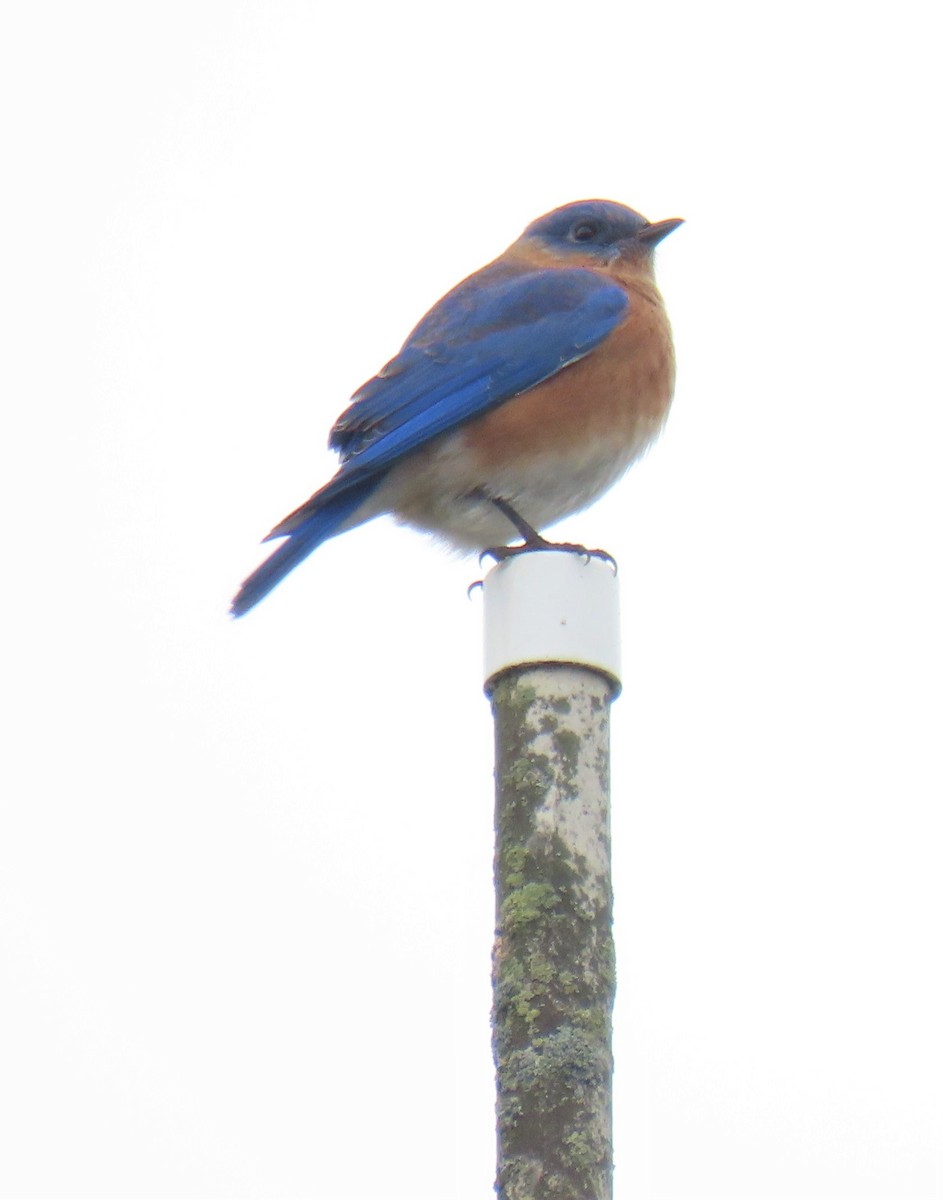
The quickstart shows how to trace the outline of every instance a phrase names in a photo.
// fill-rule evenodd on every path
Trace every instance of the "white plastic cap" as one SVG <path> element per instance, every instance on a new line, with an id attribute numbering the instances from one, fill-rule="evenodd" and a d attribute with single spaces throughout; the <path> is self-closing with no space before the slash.
<path id="1" fill-rule="evenodd" d="M 485 692 L 490 694 L 497 676 L 505 670 L 527 664 L 564 663 L 591 667 L 610 677 L 618 691 L 621 686 L 619 588 L 613 564 L 567 551 L 534 551 L 517 555 L 494 566 L 483 582 L 485 618 Z"/>

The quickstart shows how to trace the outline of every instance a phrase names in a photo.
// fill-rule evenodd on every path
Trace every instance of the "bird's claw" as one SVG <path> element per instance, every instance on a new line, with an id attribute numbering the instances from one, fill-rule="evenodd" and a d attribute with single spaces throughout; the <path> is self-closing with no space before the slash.
<path id="1" fill-rule="evenodd" d="M 618 564 L 611 554 L 601 549 L 590 549 L 581 544 L 571 543 L 556 543 L 542 538 L 538 541 L 528 541 L 510 546 L 487 547 L 479 554 L 479 565 L 483 567 L 485 559 L 490 557 L 498 564 L 510 558 L 526 553 L 544 551 L 557 551 L 576 554 L 585 559 L 587 564 L 593 558 L 599 559 L 611 565 L 614 574 L 618 574 Z"/>

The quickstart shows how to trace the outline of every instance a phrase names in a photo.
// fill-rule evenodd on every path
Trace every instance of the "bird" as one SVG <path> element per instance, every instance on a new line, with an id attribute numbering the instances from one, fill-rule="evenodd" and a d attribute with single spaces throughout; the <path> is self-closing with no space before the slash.
<path id="1" fill-rule="evenodd" d="M 327 443 L 342 459 L 335 476 L 274 527 L 265 540 L 287 539 L 244 581 L 231 604 L 234 617 L 247 613 L 324 541 L 384 514 L 434 535 L 458 551 L 505 555 L 557 547 L 538 531 L 587 507 L 609 489 L 657 437 L 666 419 L 674 389 L 675 360 L 669 320 L 652 271 L 655 246 L 683 223 L 682 217 L 651 221 L 620 203 L 596 199 L 566 204 L 533 221 L 507 250 L 442 297 L 412 330 L 397 355 L 357 391 L 334 425 Z"/>

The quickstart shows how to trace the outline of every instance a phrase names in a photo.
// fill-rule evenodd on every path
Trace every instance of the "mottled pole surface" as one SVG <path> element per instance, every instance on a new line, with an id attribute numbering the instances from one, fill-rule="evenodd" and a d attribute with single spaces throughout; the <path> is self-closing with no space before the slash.
<path id="1" fill-rule="evenodd" d="M 500 677 L 491 696 L 496 728 L 496 878 L 497 926 L 493 962 L 493 1044 L 497 1078 L 498 1195 L 501 1200 L 607 1200 L 612 1196 L 611 1017 L 615 986 L 609 830 L 609 707 L 614 694 L 613 682 L 595 670 L 567 665 L 540 665 L 511 670 Z"/>

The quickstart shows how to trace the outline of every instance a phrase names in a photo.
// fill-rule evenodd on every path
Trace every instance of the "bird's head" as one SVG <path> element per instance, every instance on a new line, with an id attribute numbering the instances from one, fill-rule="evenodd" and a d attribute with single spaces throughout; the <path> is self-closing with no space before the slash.
<path id="1" fill-rule="evenodd" d="M 636 211 L 612 201 L 588 200 L 565 205 L 539 218 L 528 227 L 516 245 L 525 253 L 549 253 L 556 261 L 565 260 L 576 266 L 594 266 L 609 267 L 619 260 L 650 266 L 654 247 L 684 222 L 680 217 L 651 222 Z"/>

